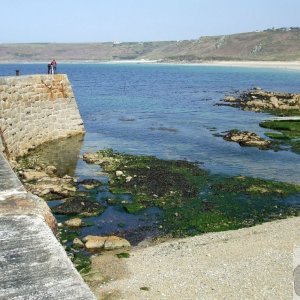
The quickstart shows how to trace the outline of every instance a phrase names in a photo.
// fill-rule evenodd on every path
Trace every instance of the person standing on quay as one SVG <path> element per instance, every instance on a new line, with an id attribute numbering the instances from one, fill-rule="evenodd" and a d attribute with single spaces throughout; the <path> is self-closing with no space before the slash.
<path id="1" fill-rule="evenodd" d="M 53 73 L 51 74 L 55 74 L 56 72 L 57 64 L 55 59 L 53 59 L 51 63 L 51 65 L 53 69 Z"/>

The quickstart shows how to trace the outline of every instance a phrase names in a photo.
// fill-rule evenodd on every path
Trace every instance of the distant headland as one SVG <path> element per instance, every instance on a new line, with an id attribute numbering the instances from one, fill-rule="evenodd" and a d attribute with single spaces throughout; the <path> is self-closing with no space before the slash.
<path id="1" fill-rule="evenodd" d="M 7 44 L 0 44 L 0 63 L 17 62 L 44 62 L 54 57 L 61 62 L 147 62 L 170 63 L 199 63 L 208 62 L 231 61 L 240 62 L 244 61 L 253 62 L 289 62 L 300 61 L 300 27 L 276 28 L 259 31 L 218 36 L 204 36 L 194 40 L 161 41 L 145 42 L 121 42 L 117 41 L 113 42 L 97 43 L 29 43 Z"/>

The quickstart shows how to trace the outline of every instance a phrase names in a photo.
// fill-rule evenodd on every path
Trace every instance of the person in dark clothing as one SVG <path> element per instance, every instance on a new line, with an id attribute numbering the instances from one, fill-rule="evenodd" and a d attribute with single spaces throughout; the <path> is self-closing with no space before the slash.
<path id="1" fill-rule="evenodd" d="M 49 63 L 48 66 L 48 74 L 52 73 L 51 72 L 51 63 Z"/>
<path id="2" fill-rule="evenodd" d="M 51 65 L 53 68 L 53 74 L 57 73 L 56 72 L 57 64 L 55 59 L 53 59 L 51 63 Z"/>

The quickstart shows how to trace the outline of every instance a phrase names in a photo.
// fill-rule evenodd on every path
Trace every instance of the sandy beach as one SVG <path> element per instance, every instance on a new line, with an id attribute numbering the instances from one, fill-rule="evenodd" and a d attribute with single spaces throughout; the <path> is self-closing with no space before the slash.
<path id="1" fill-rule="evenodd" d="M 203 62 L 202 66 L 203 65 L 213 65 L 218 66 L 239 67 L 249 67 L 254 68 L 252 67 L 259 68 L 276 68 L 285 69 L 300 70 L 300 61 L 206 61 L 208 62 Z"/>
<path id="2" fill-rule="evenodd" d="M 122 64 L 148 64 L 171 65 L 196 66 L 213 66 L 236 67 L 261 68 L 269 68 L 295 70 L 300 70 L 300 61 L 206 61 L 194 63 L 186 62 L 167 62 L 156 60 L 149 60 L 144 59 L 140 60 L 119 60 L 101 61 L 93 60 L 71 61 L 59 61 L 60 64 Z M 2 61 L 0 64 L 47 64 L 47 61 L 30 62 Z"/>
<path id="3" fill-rule="evenodd" d="M 207 234 L 189 238 L 169 241 L 158 245 L 141 248 L 132 249 L 129 259 L 119 259 L 103 255 L 93 259 L 94 267 L 98 266 L 102 270 L 112 279 L 109 283 L 93 288 L 99 299 L 193 299 L 292 299 L 293 293 L 293 253 L 300 245 L 300 217 L 294 217 L 239 230 Z"/>
<path id="4" fill-rule="evenodd" d="M 184 62 L 164 62 L 156 60 L 123 60 L 119 61 L 115 61 L 97 62 L 96 63 L 119 64 L 157 64 L 176 65 L 199 66 L 214 66 L 235 67 L 261 68 L 274 68 L 294 70 L 300 70 L 300 61 L 206 61 L 194 63 Z"/>

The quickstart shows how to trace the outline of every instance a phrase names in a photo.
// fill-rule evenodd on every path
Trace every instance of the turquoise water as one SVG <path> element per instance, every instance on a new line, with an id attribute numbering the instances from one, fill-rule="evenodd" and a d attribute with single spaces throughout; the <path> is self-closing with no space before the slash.
<path id="1" fill-rule="evenodd" d="M 83 152 L 106 148 L 133 154 L 149 154 L 168 159 L 185 159 L 198 162 L 203 167 L 213 173 L 234 175 L 238 174 L 290 182 L 300 182 L 300 156 L 287 150 L 276 152 L 272 150 L 265 151 L 252 148 L 241 147 L 235 143 L 227 142 L 213 134 L 235 129 L 254 131 L 263 136 L 266 130 L 259 127 L 259 122 L 271 117 L 267 114 L 247 112 L 234 108 L 216 105 L 225 95 L 259 86 L 264 89 L 277 91 L 300 92 L 300 72 L 275 69 L 241 68 L 198 66 L 166 65 L 93 64 L 62 64 L 57 66 L 60 73 L 67 73 L 72 84 L 77 102 L 87 131 L 81 150 Z M 23 74 L 46 73 L 47 65 L 31 64 L 11 65 L 0 65 L 0 75 L 14 75 L 16 68 Z M 77 175 L 86 174 L 86 165 L 80 160 L 77 165 Z"/>

